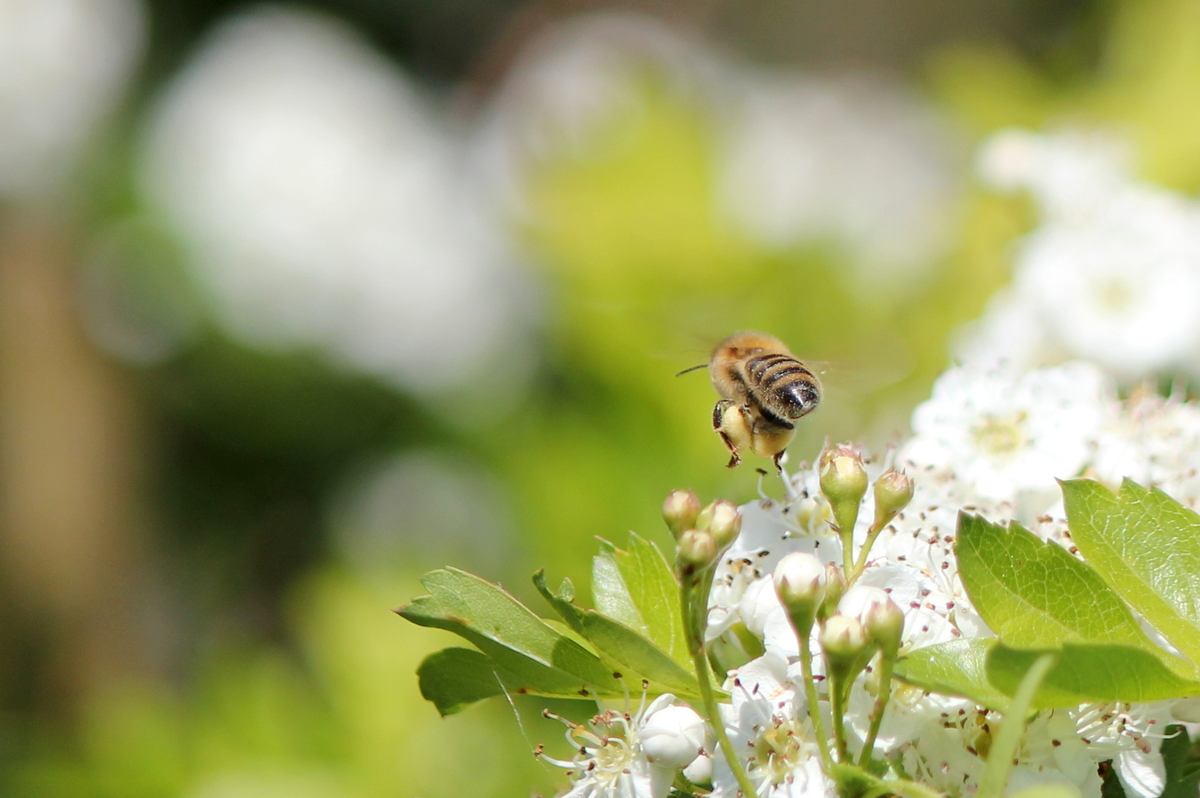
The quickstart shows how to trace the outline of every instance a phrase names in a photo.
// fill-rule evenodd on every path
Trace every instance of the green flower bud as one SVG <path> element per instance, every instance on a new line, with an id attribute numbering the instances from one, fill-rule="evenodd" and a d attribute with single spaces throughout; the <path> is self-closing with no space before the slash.
<path id="1" fill-rule="evenodd" d="M 831 562 L 826 565 L 825 594 L 824 599 L 818 609 L 818 619 L 823 621 L 835 613 L 839 602 L 847 589 L 847 581 L 841 568 Z"/>
<path id="2" fill-rule="evenodd" d="M 826 569 L 816 557 L 807 553 L 795 552 L 783 557 L 774 570 L 774 583 L 777 596 L 787 611 L 794 630 L 801 641 L 807 640 L 816 618 L 817 610 L 824 600 L 826 589 Z"/>
<path id="3" fill-rule="evenodd" d="M 874 482 L 875 516 L 874 529 L 881 529 L 893 520 L 897 514 L 907 506 L 913 497 L 914 489 L 913 481 L 902 471 L 889 469 Z"/>
<path id="4" fill-rule="evenodd" d="M 841 614 L 833 614 L 822 627 L 819 640 L 826 660 L 828 673 L 832 677 L 838 677 L 848 681 L 853 680 L 869 660 L 875 648 L 869 642 L 864 629 L 858 620 Z"/>
<path id="5" fill-rule="evenodd" d="M 902 637 L 904 622 L 904 614 L 883 589 L 874 586 L 856 585 L 849 589 L 838 604 L 838 613 L 857 619 L 863 627 L 869 641 L 874 643 L 888 655 L 894 657 L 898 652 Z"/>
<path id="6" fill-rule="evenodd" d="M 677 538 L 684 530 L 695 527 L 698 516 L 701 510 L 701 506 L 696 494 L 691 491 L 675 490 L 669 494 L 663 505 L 663 516 L 673 537 Z"/>
<path id="7" fill-rule="evenodd" d="M 708 530 L 694 529 L 688 529 L 681 533 L 677 542 L 677 562 L 681 570 L 692 572 L 706 568 L 715 563 L 719 555 L 718 547 L 713 535 Z"/>
<path id="8" fill-rule="evenodd" d="M 738 507 L 731 502 L 723 500 L 718 500 L 711 505 L 711 512 L 708 529 L 714 537 L 720 551 L 728 548 L 736 539 L 740 533 L 742 524 L 742 518 Z"/>
<path id="9" fill-rule="evenodd" d="M 870 483 L 860 454 L 849 446 L 839 445 L 825 450 L 819 460 L 818 471 L 821 490 L 830 503 L 837 524 L 848 542 L 858 515 L 860 505 Z"/>
<path id="10" fill-rule="evenodd" d="M 885 656 L 892 658 L 897 656 L 901 645 L 904 625 L 904 614 L 895 603 L 889 599 L 885 604 L 875 607 L 868 616 L 866 626 L 867 634 L 878 643 Z"/>

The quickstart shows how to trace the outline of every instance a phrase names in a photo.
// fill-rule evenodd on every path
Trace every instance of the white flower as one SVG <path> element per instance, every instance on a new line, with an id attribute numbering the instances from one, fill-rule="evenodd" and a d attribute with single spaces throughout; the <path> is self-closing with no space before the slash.
<path id="1" fill-rule="evenodd" d="M 915 465 L 950 471 L 982 499 L 1015 501 L 1022 490 L 1056 491 L 1055 479 L 1076 476 L 1087 461 L 1091 445 L 1103 424 L 1113 390 L 1099 369 L 1079 362 L 1023 374 L 997 368 L 986 371 L 957 367 L 946 372 L 936 381 L 932 397 L 917 408 L 913 416 L 914 437 L 903 446 L 899 457 Z"/>
<path id="2" fill-rule="evenodd" d="M 560 718 L 568 727 L 566 734 L 567 744 L 578 751 L 571 760 L 558 760 L 545 755 L 540 747 L 536 753 L 544 761 L 567 770 L 574 783 L 564 798 L 664 798 L 668 793 L 676 771 L 696 757 L 704 740 L 704 730 L 693 710 L 676 706 L 674 695 L 663 694 L 633 716 L 612 709 L 595 716 L 586 727 Z M 559 717 L 546 712 L 547 717 Z"/>
<path id="3" fill-rule="evenodd" d="M 1078 224 L 1046 223 L 1023 242 L 1018 254 L 1015 285 L 1020 300 L 1032 306 L 1053 338 L 1074 356 L 1089 359 L 1124 377 L 1134 377 L 1182 363 L 1200 339 L 1200 208 L 1163 192 L 1127 188 Z"/>
<path id="4" fill-rule="evenodd" d="M 913 285 L 913 279 L 946 249 L 956 191 L 951 177 L 955 144 L 950 128 L 930 110 L 895 86 L 858 80 L 820 78 L 760 72 L 741 75 L 723 111 L 724 156 L 719 163 L 720 205 L 737 225 L 768 247 L 789 248 L 800 242 L 832 241 L 848 251 L 858 285 L 866 276 L 901 291 Z"/>
<path id="5" fill-rule="evenodd" d="M 996 186 L 1005 190 L 1028 189 L 1041 211 L 1041 224 L 1018 245 L 1013 285 L 991 303 L 984 318 L 966 331 L 955 350 L 965 362 L 985 365 L 1003 360 L 1022 367 L 1076 358 L 1089 359 L 1126 381 L 1172 367 L 1200 368 L 1200 204 L 1191 199 L 1134 179 L 1130 172 L 1127 152 L 1102 134 L 1063 133 L 1043 136 L 1023 131 L 1007 131 L 995 136 L 982 152 L 979 170 Z"/>
<path id="6" fill-rule="evenodd" d="M 1085 745 L 1089 754 L 1095 762 L 1111 761 L 1127 796 L 1139 798 L 1156 798 L 1165 788 L 1165 768 L 1159 751 L 1167 726 L 1173 719 L 1170 700 L 1149 704 L 1131 704 L 1121 703 L 1085 705 L 1069 712 L 1075 723 L 1076 732 Z"/>
<path id="7" fill-rule="evenodd" d="M 166 211 L 189 246 L 200 284 L 214 300 L 220 320 L 239 338 L 273 348 L 321 346 L 343 362 L 439 398 L 439 407 L 466 402 L 471 414 L 501 405 L 521 372 L 525 303 L 522 274 L 514 268 L 504 232 L 463 167 L 462 147 L 408 78 L 348 26 L 313 13 L 265 7 L 225 21 L 169 87 L 152 120 L 142 171 L 148 197 Z M 487 390 L 488 402 L 471 401 L 463 385 Z M 486 365 L 488 380 L 470 380 Z"/>
<path id="8" fill-rule="evenodd" d="M 784 658 L 769 653 L 738 669 L 729 686 L 733 706 L 724 707 L 726 732 L 760 798 L 832 798 L 836 793 L 835 784 L 822 772 L 819 751 L 802 693 L 789 678 Z M 712 798 L 732 798 L 740 794 L 739 787 L 723 757 L 714 759 Z"/>
<path id="9" fill-rule="evenodd" d="M 1113 412 L 1098 436 L 1092 464 L 1098 478 L 1116 488 L 1124 478 L 1159 487 L 1176 499 L 1194 509 L 1200 509 L 1200 479 L 1197 475 L 1200 447 L 1200 408 L 1178 396 L 1163 398 L 1147 385 L 1134 392 L 1119 412 Z"/>
<path id="10" fill-rule="evenodd" d="M 5 0 L 0 3 L 0 195 L 9 196 L 44 192 L 71 167 L 98 122 L 113 111 L 141 52 L 144 26 L 141 4 L 133 0 Z"/>
<path id="11" fill-rule="evenodd" d="M 640 730 L 642 749 L 650 763 L 666 768 L 675 769 L 685 768 L 693 762 L 705 745 L 706 733 L 704 723 L 700 716 L 688 706 L 663 702 L 667 704 L 648 712 Z"/>
<path id="12" fill-rule="evenodd" d="M 1101 781 L 1097 773 L 1096 760 L 1089 756 L 1085 744 L 1075 733 L 1075 723 L 1070 714 L 1061 710 L 1040 712 L 1027 726 L 1016 756 L 1016 762 L 1006 786 L 1006 793 L 1010 794 L 1027 787 L 1050 784 L 1065 784 L 1077 788 L 1085 796 L 1096 796 L 1100 794 Z"/>
<path id="13" fill-rule="evenodd" d="M 646 100 L 641 88 L 648 72 L 674 95 L 692 103 L 711 91 L 720 81 L 720 65 L 705 46 L 647 14 L 609 11 L 575 15 L 567 21 L 549 25 L 524 47 L 499 90 L 484 109 L 482 121 L 473 138 L 471 154 L 487 188 L 498 203 L 515 216 L 529 213 L 526 185 L 533 169 L 540 163 L 557 158 L 579 158 L 596 154 L 623 140 L 615 123 L 640 117 Z"/>
<path id="14" fill-rule="evenodd" d="M 1032 193 L 1047 216 L 1056 221 L 1078 221 L 1087 218 L 1093 209 L 1129 184 L 1130 152 L 1118 139 L 1102 131 L 1068 130 L 1049 135 L 1043 135 L 1020 129 L 1007 129 L 996 133 L 980 150 L 977 166 L 982 177 L 998 189 L 1008 191 L 1024 188 Z"/>

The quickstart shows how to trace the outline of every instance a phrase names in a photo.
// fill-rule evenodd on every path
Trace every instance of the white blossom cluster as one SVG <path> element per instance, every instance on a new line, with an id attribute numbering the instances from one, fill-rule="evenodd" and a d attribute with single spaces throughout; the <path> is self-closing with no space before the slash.
<path id="1" fill-rule="evenodd" d="M 1044 135 L 1012 130 L 996 135 L 983 150 L 979 168 L 985 180 L 998 189 L 1027 191 L 1039 216 L 1038 226 L 1019 243 L 1015 256 L 1013 283 L 993 299 L 983 319 L 964 336 L 956 353 L 965 362 L 994 362 L 1002 359 L 1025 368 L 1079 358 L 1091 360 L 1125 381 L 1171 369 L 1200 374 L 1200 201 L 1139 180 L 1133 175 L 1126 151 L 1102 134 L 1065 133 Z"/>
<path id="2" fill-rule="evenodd" d="M 838 612 L 853 615 L 872 602 L 890 598 L 904 614 L 901 653 L 963 637 L 993 637 L 963 588 L 953 551 L 957 515 L 961 509 L 998 521 L 1015 518 L 1042 537 L 1072 548 L 1055 479 L 1086 475 L 1115 487 L 1124 476 L 1160 487 L 1192 508 L 1200 508 L 1200 483 L 1194 465 L 1200 453 L 1200 404 L 1142 389 L 1120 400 L 1114 382 L 1092 364 L 1077 362 L 1035 370 L 956 368 L 944 374 L 913 417 L 914 435 L 880 462 L 867 464 L 874 478 L 888 466 L 905 469 L 915 482 L 914 498 L 877 539 L 860 578 L 840 600 Z M 842 564 L 841 543 L 829 523 L 831 507 L 821 493 L 816 469 L 805 469 L 785 480 L 788 496 L 782 501 L 765 498 L 742 507 L 743 531 L 719 565 L 710 599 L 709 638 L 716 639 L 740 624 L 762 643 L 763 654 L 730 672 L 724 686 L 732 700 L 721 707 L 723 724 L 761 798 L 833 798 L 836 787 L 823 771 L 799 660 L 799 645 L 771 578 L 779 561 L 793 552 L 809 552 L 825 563 Z M 1011 791 L 1037 784 L 1071 784 L 1087 798 L 1100 796 L 1099 763 L 1110 761 L 1129 798 L 1153 798 L 1163 790 L 1165 774 L 1159 747 L 1169 723 L 1193 719 L 1183 703 L 1161 702 L 1150 704 L 1104 704 L 1041 712 L 1027 727 L 1007 789 Z M 965 699 L 933 694 L 897 682 L 874 746 L 875 758 L 892 762 L 908 776 L 950 796 L 972 795 L 978 787 L 999 716 Z M 639 784 L 626 780 L 623 787 L 601 788 L 607 746 L 579 748 L 571 796 L 663 796 L 638 762 L 652 713 L 638 718 L 643 742 L 624 748 L 628 773 L 647 775 Z M 714 798 L 735 798 L 740 789 L 709 733 L 703 749 L 671 761 L 689 766 L 689 779 L 711 787 Z M 853 687 L 845 721 L 851 754 L 856 757 L 867 738 L 870 712 L 881 685 L 869 667 Z M 831 727 L 820 656 L 813 657 L 823 729 Z M 873 516 L 873 500 L 868 494 L 854 532 L 856 545 L 864 541 Z M 701 738 L 693 720 L 687 740 Z M 815 629 L 811 649 L 820 650 Z"/>

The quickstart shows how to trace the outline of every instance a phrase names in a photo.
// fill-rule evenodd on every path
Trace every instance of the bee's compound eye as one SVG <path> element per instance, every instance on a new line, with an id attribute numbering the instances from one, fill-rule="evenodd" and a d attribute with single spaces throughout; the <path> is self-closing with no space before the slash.
<path id="1" fill-rule="evenodd" d="M 796 382 L 780 390 L 777 394 L 787 409 L 787 418 L 796 419 L 809 413 L 816 408 L 820 399 L 819 390 L 813 385 L 806 382 Z"/>

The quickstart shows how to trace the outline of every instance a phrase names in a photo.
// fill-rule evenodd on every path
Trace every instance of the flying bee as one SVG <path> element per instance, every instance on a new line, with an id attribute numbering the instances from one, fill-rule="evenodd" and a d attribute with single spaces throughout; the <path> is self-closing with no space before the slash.
<path id="1" fill-rule="evenodd" d="M 748 450 L 758 455 L 772 458 L 777 468 L 781 468 L 780 460 L 795 434 L 795 421 L 813 411 L 820 401 L 821 385 L 813 371 L 794 356 L 780 340 L 764 333 L 744 331 L 732 335 L 716 346 L 708 366 L 713 385 L 720 397 L 713 410 L 713 427 L 731 454 L 728 467 L 736 467 L 741 461 L 741 452 Z"/>

